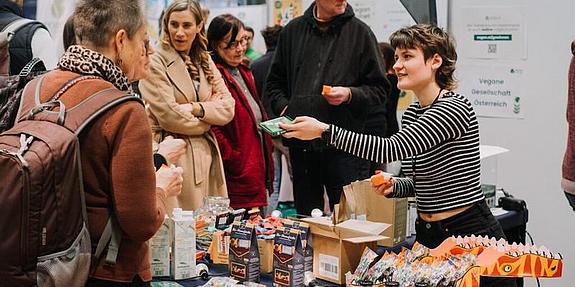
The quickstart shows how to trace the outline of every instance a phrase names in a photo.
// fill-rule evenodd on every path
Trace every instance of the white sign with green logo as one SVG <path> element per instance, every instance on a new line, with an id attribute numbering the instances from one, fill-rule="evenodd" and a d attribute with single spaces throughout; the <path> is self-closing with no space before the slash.
<path id="1" fill-rule="evenodd" d="M 475 111 L 478 116 L 489 117 L 512 118 L 523 118 L 523 114 L 522 103 L 524 92 L 521 84 L 524 80 L 524 70 L 522 66 L 483 64 L 467 64 L 463 63 L 458 67 L 457 76 L 460 81 L 457 91 L 467 97 L 473 106 Z"/>

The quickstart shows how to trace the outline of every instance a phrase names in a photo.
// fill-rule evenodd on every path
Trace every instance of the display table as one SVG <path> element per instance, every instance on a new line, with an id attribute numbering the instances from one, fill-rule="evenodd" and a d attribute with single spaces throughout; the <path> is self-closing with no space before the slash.
<path id="1" fill-rule="evenodd" d="M 528 219 L 528 211 L 526 207 L 524 210 L 518 211 L 511 211 L 496 209 L 492 210 L 496 218 L 500 223 L 506 235 L 508 242 L 525 243 L 526 226 Z M 378 254 L 382 254 L 386 251 L 391 251 L 396 253 L 400 252 L 402 247 L 411 248 L 415 241 L 415 236 L 408 237 L 402 242 L 393 247 L 379 247 L 377 251 Z M 228 268 L 227 265 L 222 265 L 208 264 L 209 268 L 209 273 L 214 276 L 229 276 Z M 191 279 L 189 280 L 178 280 L 177 283 L 187 287 L 190 286 L 202 286 L 207 282 L 200 279 Z M 268 273 L 260 275 L 261 284 L 268 286 L 272 286 L 272 275 Z M 331 283 L 316 279 L 315 286 L 338 286 Z M 522 278 L 518 278 L 518 287 L 524 286 Z M 156 279 L 153 281 L 170 281 L 161 279 Z"/>

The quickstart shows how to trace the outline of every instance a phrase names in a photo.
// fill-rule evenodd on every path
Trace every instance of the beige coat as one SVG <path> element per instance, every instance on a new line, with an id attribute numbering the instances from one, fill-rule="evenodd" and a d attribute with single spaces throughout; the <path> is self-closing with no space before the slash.
<path id="1" fill-rule="evenodd" d="M 199 94 L 197 94 L 189 74 L 181 57 L 171 46 L 161 45 L 151 58 L 151 75 L 145 80 L 140 81 L 139 87 L 144 100 L 155 140 L 160 141 L 168 135 L 184 139 L 187 143 L 186 152 L 176 164 L 184 169 L 184 179 L 182 193 L 175 199 L 168 201 L 169 208 L 180 207 L 186 210 L 194 210 L 202 206 L 204 197 L 209 196 L 227 196 L 227 192 L 222 161 L 217 142 L 214 135 L 210 129 L 212 125 L 222 126 L 231 121 L 234 115 L 235 102 L 225 85 L 220 73 L 210 58 L 210 66 L 215 76 L 215 83 L 211 86 L 200 68 Z M 178 105 L 193 102 L 201 102 L 206 115 L 201 119 L 182 109 Z"/>

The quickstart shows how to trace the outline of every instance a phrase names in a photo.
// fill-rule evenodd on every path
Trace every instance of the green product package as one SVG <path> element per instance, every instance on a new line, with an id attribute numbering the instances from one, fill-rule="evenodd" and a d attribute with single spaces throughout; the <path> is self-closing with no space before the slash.
<path id="1" fill-rule="evenodd" d="M 287 131 L 279 127 L 279 123 L 290 123 L 294 120 L 286 116 L 281 116 L 283 117 L 280 117 L 265 121 L 260 123 L 259 125 L 262 129 L 263 130 L 268 133 L 273 137 L 275 137 L 280 135 L 286 132 Z"/>

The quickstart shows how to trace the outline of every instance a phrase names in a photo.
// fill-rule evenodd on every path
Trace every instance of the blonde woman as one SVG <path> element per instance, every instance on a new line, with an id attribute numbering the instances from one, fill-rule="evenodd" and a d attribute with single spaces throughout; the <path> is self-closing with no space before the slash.
<path id="1" fill-rule="evenodd" d="M 151 60 L 151 76 L 140 82 L 139 87 L 146 104 L 147 110 L 155 140 L 159 142 L 166 136 L 171 135 L 185 140 L 187 144 L 186 151 L 177 164 L 184 169 L 184 179 L 182 193 L 174 200 L 169 202 L 169 207 L 180 207 L 186 210 L 194 210 L 202 206 L 203 198 L 209 195 L 220 196 L 228 196 L 220 152 L 214 134 L 209 130 L 213 126 L 222 126 L 231 121 L 234 115 L 235 103 L 207 51 L 207 39 L 200 5 L 197 1 L 185 0 L 176 0 L 166 8 L 162 22 L 162 40 Z"/>

